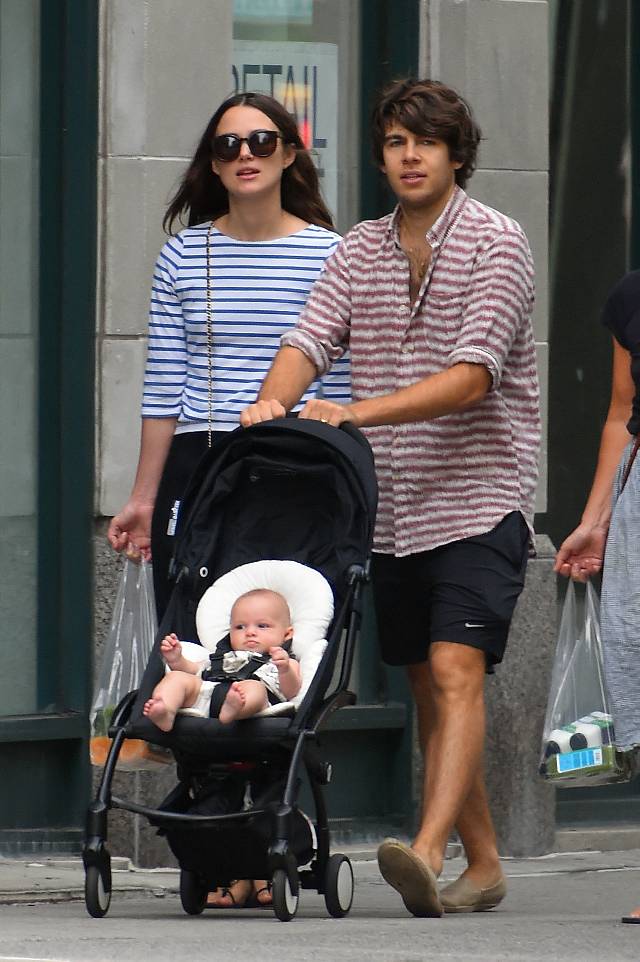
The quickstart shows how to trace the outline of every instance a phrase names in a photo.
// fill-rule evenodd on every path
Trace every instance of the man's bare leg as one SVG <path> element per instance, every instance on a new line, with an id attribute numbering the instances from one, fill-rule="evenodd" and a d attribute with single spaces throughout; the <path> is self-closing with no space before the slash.
<path id="1" fill-rule="evenodd" d="M 423 728 L 426 752 L 426 762 L 422 822 L 412 847 L 438 875 L 441 871 L 445 848 L 452 827 L 457 822 L 465 804 L 469 804 L 477 815 L 478 802 L 470 794 L 479 774 L 484 744 L 484 690 L 485 656 L 482 651 L 463 645 L 445 642 L 431 644 L 427 677 L 422 666 L 411 666 L 410 675 Z M 474 858 L 482 849 L 477 834 L 472 831 L 469 840 Z M 479 810 L 486 804 L 486 796 L 481 796 Z M 468 830 L 468 821 L 463 818 L 463 827 Z"/>
<path id="2" fill-rule="evenodd" d="M 470 792 L 456 821 L 456 826 L 465 850 L 468 866 L 462 874 L 478 888 L 490 888 L 504 878 L 497 848 L 497 841 L 488 803 L 484 774 L 484 767 L 482 763 L 477 772 Z"/>
<path id="3" fill-rule="evenodd" d="M 484 781 L 481 751 L 481 757 L 467 797 L 463 803 L 455 823 L 465 849 L 468 865 L 464 874 L 478 886 L 483 888 L 496 883 L 502 876 L 494 828 L 489 809 Z M 436 708 L 429 662 L 408 666 L 408 675 L 417 710 L 418 732 L 419 742 L 425 763 L 422 815 L 421 823 L 424 827 L 429 816 L 426 810 L 435 790 L 432 783 L 433 775 L 437 771 L 436 756 L 438 747 L 437 743 Z M 483 702 L 483 716 L 478 722 L 483 725 L 484 708 Z"/>

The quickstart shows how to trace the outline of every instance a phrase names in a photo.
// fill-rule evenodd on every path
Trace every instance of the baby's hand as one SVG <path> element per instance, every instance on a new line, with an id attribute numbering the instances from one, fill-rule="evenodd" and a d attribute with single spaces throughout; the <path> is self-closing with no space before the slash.
<path id="1" fill-rule="evenodd" d="M 278 672 L 286 671 L 288 667 L 290 659 L 288 654 L 282 647 L 273 647 L 270 652 L 271 659 L 276 666 Z"/>
<path id="2" fill-rule="evenodd" d="M 160 652 L 166 663 L 171 667 L 178 662 L 182 654 L 181 644 L 175 633 L 165 636 L 160 645 Z"/>

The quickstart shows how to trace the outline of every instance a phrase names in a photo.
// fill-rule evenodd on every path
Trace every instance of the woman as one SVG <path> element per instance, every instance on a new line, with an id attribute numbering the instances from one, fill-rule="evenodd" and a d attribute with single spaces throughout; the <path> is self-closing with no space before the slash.
<path id="1" fill-rule="evenodd" d="M 114 548 L 153 557 L 156 602 L 160 618 L 168 601 L 167 575 L 177 508 L 184 486 L 203 452 L 219 433 L 238 427 L 240 410 L 255 398 L 284 332 L 295 323 L 310 288 L 339 239 L 319 192 L 317 174 L 291 116 L 279 103 L 266 95 L 249 93 L 234 96 L 223 103 L 211 119 L 163 222 L 169 232 L 182 213 L 188 212 L 189 227 L 169 239 L 161 251 L 154 274 L 150 310 L 148 354 L 144 388 L 140 458 L 133 489 L 127 504 L 113 519 L 107 536 Z M 349 397 L 348 365 L 323 379 L 322 394 L 336 399 Z"/>
<path id="2" fill-rule="evenodd" d="M 169 598 L 168 570 L 178 508 L 186 484 L 204 450 L 225 432 L 238 427 L 240 411 L 255 398 L 278 347 L 281 334 L 295 323 L 313 282 L 339 240 L 319 191 L 317 173 L 290 114 L 275 100 L 263 94 L 249 93 L 232 96 L 221 105 L 210 120 L 180 186 L 167 211 L 163 224 L 168 233 L 185 212 L 189 226 L 169 238 L 159 256 L 153 276 L 139 462 L 131 496 L 109 525 L 108 538 L 115 550 L 152 558 L 156 604 L 160 621 Z M 342 403 L 349 402 L 349 367 L 345 361 L 321 382 L 322 395 Z M 214 904 L 231 905 L 246 901 L 249 883 L 238 883 Z M 265 882 L 257 883 L 259 902 L 271 901 Z M 319 388 L 314 383 L 305 397 L 313 397 Z"/>
<path id="3" fill-rule="evenodd" d="M 603 321 L 613 334 L 613 374 L 610 406 L 602 434 L 596 473 L 580 524 L 560 546 L 554 570 L 581 582 L 603 569 L 601 600 L 601 630 L 605 672 L 616 733 L 616 746 L 626 750 L 640 746 L 640 660 L 639 656 L 640 603 L 640 457 L 636 457 L 640 432 L 640 270 L 628 274 L 614 287 L 605 306 Z M 622 921 L 640 922 L 639 907 Z"/>

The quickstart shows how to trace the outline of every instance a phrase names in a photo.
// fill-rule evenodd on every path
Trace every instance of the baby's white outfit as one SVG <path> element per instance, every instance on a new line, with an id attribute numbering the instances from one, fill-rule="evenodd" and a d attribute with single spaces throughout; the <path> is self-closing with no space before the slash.
<path id="1" fill-rule="evenodd" d="M 262 682 L 273 697 L 269 697 L 270 704 L 287 701 L 281 691 L 279 675 L 276 665 L 270 661 L 256 668 L 251 677 L 256 678 Z M 201 717 L 209 717 L 212 695 L 214 690 L 221 682 L 202 679 L 199 693 L 197 698 L 189 713 Z M 233 675 L 246 665 L 255 654 L 253 651 L 239 651 L 231 650 L 224 654 L 222 662 L 222 669 L 226 674 Z M 207 661 L 201 667 L 199 673 L 208 670 L 209 662 Z"/>

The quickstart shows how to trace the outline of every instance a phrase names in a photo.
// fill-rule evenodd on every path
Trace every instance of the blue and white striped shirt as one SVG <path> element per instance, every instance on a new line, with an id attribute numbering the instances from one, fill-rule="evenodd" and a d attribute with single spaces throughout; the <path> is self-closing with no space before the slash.
<path id="1" fill-rule="evenodd" d="M 211 236 L 213 338 L 212 367 L 213 430 L 230 430 L 238 426 L 240 411 L 255 399 L 280 344 L 280 336 L 295 325 L 311 287 L 340 240 L 339 235 L 312 224 L 291 236 L 268 241 L 249 242 L 233 239 L 213 229 Z M 154 270 L 149 321 L 149 336 L 142 408 L 142 417 L 178 417 L 177 432 L 206 429 L 208 421 L 209 373 L 207 334 L 206 246 L 209 223 L 183 230 L 164 244 Z M 319 393 L 341 404 L 350 402 L 350 370 L 348 358 L 342 358 L 320 382 L 314 382 L 302 401 Z"/>

